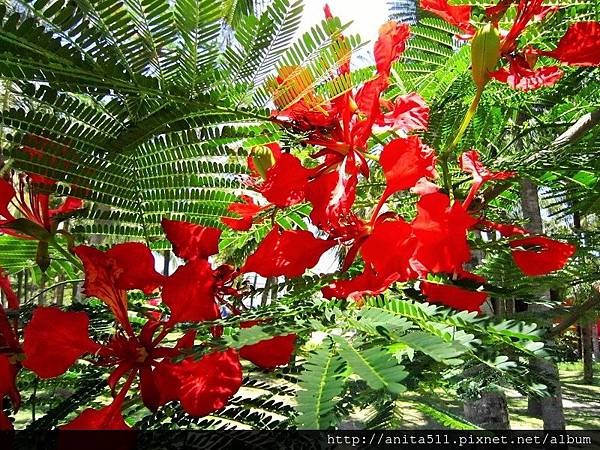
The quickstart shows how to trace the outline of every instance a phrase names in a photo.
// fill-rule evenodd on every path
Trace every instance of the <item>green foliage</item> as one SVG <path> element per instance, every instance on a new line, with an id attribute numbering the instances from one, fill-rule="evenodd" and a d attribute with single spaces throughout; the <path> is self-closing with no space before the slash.
<path id="1" fill-rule="evenodd" d="M 336 420 L 334 414 L 335 398 L 341 395 L 344 385 L 344 380 L 347 375 L 344 371 L 344 362 L 336 352 L 334 347 L 329 342 L 325 342 L 312 352 L 303 365 L 303 371 L 299 379 L 298 385 L 300 389 L 297 394 L 296 423 L 300 429 L 328 429 Z"/>

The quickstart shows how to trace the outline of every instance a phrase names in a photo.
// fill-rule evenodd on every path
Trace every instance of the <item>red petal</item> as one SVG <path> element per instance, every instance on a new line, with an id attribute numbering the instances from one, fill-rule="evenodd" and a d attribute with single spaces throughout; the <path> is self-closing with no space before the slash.
<path id="1" fill-rule="evenodd" d="M 435 169 L 436 158 L 433 149 L 425 145 L 418 136 L 410 136 L 407 138 L 397 138 L 385 145 L 380 157 L 380 163 L 383 169 L 387 182 L 387 186 L 384 196 L 386 198 L 399 191 L 409 189 L 415 186 L 421 178 L 435 178 L 437 175 Z"/>
<path id="2" fill-rule="evenodd" d="M 264 209 L 264 208 L 254 203 L 253 199 L 249 196 L 243 195 L 241 197 L 244 203 L 231 203 L 226 210 L 242 217 L 239 219 L 227 217 L 221 217 L 221 221 L 226 225 L 232 229 L 240 231 L 246 231 L 251 228 L 254 218 L 258 213 Z"/>
<path id="3" fill-rule="evenodd" d="M 387 78 L 389 75 L 392 63 L 397 60 L 404 50 L 410 33 L 409 25 L 405 23 L 398 23 L 394 21 L 389 21 L 381 26 L 379 30 L 379 36 L 374 47 L 374 54 L 378 73 Z"/>
<path id="4" fill-rule="evenodd" d="M 283 154 L 267 172 L 267 178 L 261 186 L 260 191 L 269 202 L 279 207 L 287 207 L 298 203 L 304 199 L 305 191 L 309 176 L 312 174 L 312 171 L 303 167 L 299 159 L 291 154 Z"/>
<path id="5" fill-rule="evenodd" d="M 55 377 L 62 374 L 70 367 L 85 353 L 94 353 L 101 347 L 89 338 L 88 334 L 89 318 L 85 312 L 64 312 L 55 307 L 39 307 L 34 310 L 30 323 L 25 327 L 23 349 L 26 356 L 23 365 L 33 371 L 42 378 Z"/>
<path id="6" fill-rule="evenodd" d="M 488 228 L 499 231 L 503 237 L 511 237 L 517 235 L 523 235 L 529 233 L 526 229 L 513 225 L 504 224 L 500 224 L 495 222 L 484 220 L 480 220 L 479 223 L 485 227 Z"/>
<path id="7" fill-rule="evenodd" d="M 71 197 L 67 197 L 63 203 L 59 207 L 55 209 L 51 209 L 49 212 L 49 216 L 52 217 L 58 214 L 67 214 L 75 211 L 83 207 L 83 200 Z"/>
<path id="8" fill-rule="evenodd" d="M 221 230 L 211 227 L 206 227 L 182 221 L 177 221 L 163 219 L 161 223 L 168 240 L 172 243 L 174 252 L 177 256 L 187 260 L 202 259 L 206 259 L 210 256 L 218 253 L 218 248 Z"/>
<path id="9" fill-rule="evenodd" d="M 423 98 L 418 93 L 411 93 L 397 97 L 394 103 L 393 110 L 385 114 L 377 121 L 378 125 L 384 126 L 386 125 L 395 130 L 402 130 L 407 133 L 413 131 L 427 128 L 429 116 L 429 108 Z"/>
<path id="10" fill-rule="evenodd" d="M 15 217 L 9 212 L 8 207 L 12 200 L 15 196 L 16 192 L 12 184 L 6 180 L 0 177 L 0 217 L 2 217 L 6 220 L 11 220 Z"/>
<path id="11" fill-rule="evenodd" d="M 322 254 L 336 244 L 334 241 L 317 239 L 308 231 L 303 230 L 291 231 L 280 231 L 279 226 L 276 225 L 266 236 L 253 254 L 249 256 L 240 272 L 255 272 L 264 277 L 285 276 L 292 278 L 302 275 L 306 269 L 314 267 L 318 262 Z"/>
<path id="12" fill-rule="evenodd" d="M 143 366 L 140 370 L 140 387 L 142 400 L 145 406 L 153 412 L 157 411 L 158 407 L 162 405 L 161 398 L 160 386 L 158 385 L 157 378 L 154 373 L 154 372 L 150 366 Z"/>
<path id="13" fill-rule="evenodd" d="M 473 226 L 477 221 L 469 215 L 459 203 L 455 202 L 450 207 L 450 200 L 447 195 L 440 193 L 433 193 L 422 197 L 417 204 L 417 217 L 412 221 L 413 232 L 417 240 L 417 246 L 411 262 L 414 268 L 422 274 L 428 271 L 438 273 L 442 272 L 449 273 L 462 269 L 462 265 L 471 259 L 470 251 L 467 240 L 467 230 Z"/>
<path id="14" fill-rule="evenodd" d="M 164 277 L 155 270 L 155 261 L 151 251 L 147 246 L 141 243 L 131 243 L 116 244 L 106 252 L 106 256 L 111 265 L 116 288 L 126 290 L 139 289 L 143 291 L 147 294 L 151 293 L 164 281 Z"/>
<path id="15" fill-rule="evenodd" d="M 339 280 L 332 283 L 328 286 L 322 289 L 323 296 L 328 299 L 335 298 L 345 299 L 353 301 L 360 301 L 364 295 L 377 295 L 385 291 L 396 280 L 394 276 L 387 277 L 378 276 L 366 266 L 364 272 L 354 278 L 347 280 Z"/>
<path id="16" fill-rule="evenodd" d="M 474 32 L 474 28 L 469 22 L 471 14 L 471 7 L 468 5 L 453 6 L 448 4 L 448 0 L 420 0 L 420 7 L 424 10 L 434 13 L 449 23 L 461 29 L 466 32 L 470 33 Z"/>
<path id="17" fill-rule="evenodd" d="M 11 286 L 10 281 L 8 274 L 4 272 L 4 271 L 0 266 L 0 289 L 5 296 L 10 309 L 18 309 L 20 303 L 18 298 Z"/>
<path id="18" fill-rule="evenodd" d="M 547 52 L 539 52 L 537 53 L 555 58 L 564 63 L 569 65 L 582 66 L 596 66 L 600 65 L 600 47 L 598 44 L 600 41 L 600 22 L 588 21 L 578 22 L 571 25 L 554 50 Z"/>
<path id="19" fill-rule="evenodd" d="M 409 264 L 410 258 L 414 251 L 416 243 L 412 236 L 412 229 L 410 225 L 401 219 L 398 220 L 381 222 L 376 225 L 372 233 L 364 243 L 361 249 L 363 260 L 367 263 L 372 265 L 377 273 L 385 278 L 394 274 L 398 274 L 398 279 L 403 281 L 408 279 L 414 273 Z"/>
<path id="20" fill-rule="evenodd" d="M 252 226 L 253 222 L 252 218 L 241 218 L 239 219 L 227 217 L 221 217 L 220 219 L 222 223 L 229 227 L 230 229 L 238 231 L 249 231 Z"/>
<path id="21" fill-rule="evenodd" d="M 117 397 L 111 404 L 98 410 L 91 408 L 84 410 L 79 416 L 69 423 L 60 427 L 61 430 L 129 430 L 130 428 L 124 420 L 121 412 L 123 397 Z"/>
<path id="22" fill-rule="evenodd" d="M 6 355 L 0 354 L 0 404 L 2 404 L 5 397 L 9 397 L 12 403 L 12 409 L 16 411 L 20 408 L 21 397 L 16 385 L 16 379 L 20 366 L 11 363 L 9 357 Z M 3 407 L 0 407 L 0 415 L 2 412 Z M 0 424 L 0 429 L 4 429 L 1 423 Z"/>
<path id="23" fill-rule="evenodd" d="M 215 293 L 216 283 L 212 268 L 206 260 L 198 259 L 189 262 L 185 265 L 178 268 L 166 281 L 163 286 L 162 296 L 163 302 L 169 306 L 171 313 L 170 322 L 200 322 L 220 318 L 219 310 L 215 300 Z"/>
<path id="24" fill-rule="evenodd" d="M 14 428 L 12 421 L 10 421 L 7 415 L 0 409 L 0 430 L 13 430 Z M 7 444 L 10 446 L 10 443 Z M 9 440 L 10 442 L 10 438 L 8 438 Z"/>
<path id="25" fill-rule="evenodd" d="M 351 212 L 351 208 L 355 200 L 356 194 L 356 188 L 358 177 L 358 170 L 352 156 L 348 154 L 336 171 L 331 172 L 321 175 L 307 185 L 306 198 L 313 206 L 310 216 L 312 223 L 322 229 L 329 232 L 341 228 L 350 216 Z"/>
<path id="26" fill-rule="evenodd" d="M 242 370 L 237 353 L 232 349 L 222 352 L 215 352 L 205 355 L 198 361 L 188 358 L 179 363 L 174 373 L 179 383 L 179 399 L 184 411 L 194 416 L 204 416 L 223 408 L 231 397 L 239 390 L 242 380 Z"/>
<path id="27" fill-rule="evenodd" d="M 512 89 L 516 89 L 526 91 L 537 89 L 543 87 L 551 87 L 561 78 L 563 71 L 559 68 L 555 66 L 550 66 L 533 69 L 527 61 L 522 55 L 518 55 L 510 59 L 509 69 L 503 68 L 493 72 L 489 75 L 499 81 L 507 83 Z"/>
<path id="28" fill-rule="evenodd" d="M 265 340 L 259 342 L 255 344 L 242 347 L 239 351 L 241 357 L 250 361 L 254 364 L 264 369 L 270 370 L 282 365 L 288 364 L 295 349 L 296 334 L 290 334 L 288 335 L 278 336 Z M 242 322 L 240 325 L 241 328 L 248 328 L 257 324 L 256 320 L 249 322 Z"/>
<path id="29" fill-rule="evenodd" d="M 544 275 L 563 268 L 566 264 L 571 256 L 575 253 L 576 247 L 573 245 L 553 240 L 543 236 L 534 236 L 512 241 L 509 246 L 512 248 L 512 255 L 515 262 L 522 272 L 530 276 Z M 535 247 L 532 249 L 526 249 L 529 247 Z M 518 248 L 526 248 L 523 250 Z"/>
<path id="30" fill-rule="evenodd" d="M 447 285 L 423 281 L 420 285 L 421 292 L 427 297 L 429 302 L 442 304 L 455 309 L 479 312 L 481 304 L 485 302 L 488 296 L 485 292 L 473 291 L 466 290 L 453 285 Z"/>
<path id="31" fill-rule="evenodd" d="M 503 180 L 515 176 L 517 172 L 492 172 L 479 161 L 479 155 L 474 149 L 463 153 L 459 158 L 460 167 L 465 172 L 470 173 L 473 177 L 473 182 L 467 199 L 463 202 L 463 206 L 467 208 L 483 183 L 492 180 Z"/>
<path id="32" fill-rule="evenodd" d="M 114 263 L 104 252 L 92 247 L 81 245 L 72 250 L 83 262 L 85 275 L 84 291 L 87 296 L 93 296 L 98 298 L 104 302 L 111 310 L 117 320 L 124 328 L 132 333 L 127 310 L 127 296 L 125 290 L 117 288 L 113 276 L 113 267 Z"/>

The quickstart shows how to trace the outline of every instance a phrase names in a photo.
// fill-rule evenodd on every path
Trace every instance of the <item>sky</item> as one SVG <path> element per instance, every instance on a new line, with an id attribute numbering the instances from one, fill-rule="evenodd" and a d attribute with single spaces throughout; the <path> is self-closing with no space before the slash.
<path id="1" fill-rule="evenodd" d="M 372 44 L 375 40 L 378 34 L 378 29 L 387 19 L 388 15 L 387 0 L 304 0 L 304 9 L 302 21 L 300 25 L 299 35 L 310 29 L 314 24 L 318 23 L 324 19 L 324 14 L 323 9 L 325 4 L 329 4 L 332 14 L 339 17 L 343 23 L 352 22 L 348 30 L 347 34 L 358 34 L 362 37 L 363 41 L 369 40 Z"/>

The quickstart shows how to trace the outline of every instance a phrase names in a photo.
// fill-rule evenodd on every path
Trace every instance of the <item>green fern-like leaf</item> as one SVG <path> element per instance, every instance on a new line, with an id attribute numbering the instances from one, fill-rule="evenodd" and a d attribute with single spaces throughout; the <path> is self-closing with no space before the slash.
<path id="1" fill-rule="evenodd" d="M 297 410 L 296 425 L 302 429 L 327 429 L 334 423 L 335 418 L 334 414 L 335 400 L 342 392 L 344 383 L 344 377 L 342 372 L 344 365 L 343 361 L 336 353 L 334 347 L 325 342 L 311 354 L 304 364 L 304 369 L 299 378 L 299 390 L 297 396 Z"/>

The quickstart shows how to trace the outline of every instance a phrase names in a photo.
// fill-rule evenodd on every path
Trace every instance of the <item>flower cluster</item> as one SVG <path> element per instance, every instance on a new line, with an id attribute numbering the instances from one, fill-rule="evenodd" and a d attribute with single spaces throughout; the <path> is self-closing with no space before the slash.
<path id="1" fill-rule="evenodd" d="M 241 294 L 235 281 L 251 271 L 265 277 L 298 277 L 317 264 L 324 253 L 335 247 L 345 247 L 342 273 L 361 260 L 362 273 L 352 278 L 344 276 L 322 289 L 323 297 L 357 300 L 384 292 L 395 283 L 412 283 L 429 302 L 476 312 L 487 298 L 485 279 L 468 270 L 472 255 L 468 237 L 471 230 L 489 230 L 505 236 L 514 261 L 524 274 L 536 277 L 562 268 L 576 250 L 572 245 L 535 235 L 515 225 L 490 222 L 480 212 L 478 197 L 484 184 L 516 176 L 511 172 L 492 172 L 482 163 L 476 150 L 461 151 L 457 167 L 471 179 L 468 192 L 454 192 L 446 165 L 469 120 L 465 120 L 453 144 L 441 152 L 429 147 L 417 133 L 428 128 L 429 107 L 418 93 L 402 95 L 391 101 L 384 95 L 389 86 L 392 64 L 402 56 L 410 34 L 409 26 L 391 21 L 381 27 L 374 49 L 376 73 L 356 90 L 349 89 L 329 100 L 316 93 L 310 71 L 302 67 L 282 67 L 269 85 L 277 109 L 272 112 L 272 121 L 304 136 L 303 145 L 314 150 L 308 165 L 275 142 L 253 149 L 248 159 L 250 175 L 245 182 L 257 195 L 245 195 L 227 208 L 235 217 L 222 217 L 223 224 L 242 232 L 282 209 L 306 202 L 313 207 L 308 218 L 320 237 L 305 229 L 284 229 L 276 223 L 239 269 L 226 264 L 214 267 L 211 258 L 217 254 L 222 230 L 165 218 L 161 224 L 175 255 L 186 262 L 168 277 L 155 271 L 155 259 L 148 245 L 133 242 L 118 244 L 104 251 L 83 244 L 72 248 L 73 255 L 63 252 L 84 266 L 86 295 L 100 299 L 114 315 L 114 334 L 106 341 L 98 342 L 89 336 L 89 318 L 86 313 L 64 311 L 56 307 L 36 307 L 20 341 L 16 326 L 0 305 L 0 400 L 9 397 L 15 411 L 21 400 L 14 380 L 22 366 L 44 379 L 59 376 L 81 359 L 108 369 L 113 402 L 101 409 L 87 408 L 63 429 L 128 429 L 121 411 L 130 388 L 137 386 L 145 406 L 153 412 L 166 403 L 177 400 L 188 414 L 203 416 L 223 408 L 242 385 L 241 357 L 266 370 L 289 363 L 296 341 L 296 334 L 277 336 L 238 349 L 218 347 L 213 340 L 200 340 L 196 332 L 181 324 L 221 320 L 224 309 L 240 317 L 240 328 L 255 327 L 260 321 L 243 320 Z M 472 23 L 470 6 L 449 6 L 446 0 L 421 0 L 422 8 L 436 13 L 472 37 L 473 77 L 479 92 L 492 77 L 524 90 L 554 83 L 562 72 L 556 67 L 534 69 L 536 56 L 548 56 L 570 65 L 599 65 L 600 55 L 592 43 L 600 33 L 598 22 L 575 23 L 553 51 L 517 47 L 518 38 L 531 20 L 540 20 L 552 10 L 541 5 L 541 0 L 520 0 L 514 25 L 505 33 L 497 25 L 514 1 L 504 0 L 486 12 L 490 22 L 478 31 Z M 53 241 L 61 216 L 81 207 L 81 201 L 69 198 L 58 208 L 50 209 L 50 194 L 57 182 L 41 176 L 26 174 L 0 180 L 0 231 L 47 244 Z M 366 218 L 355 205 L 359 181 L 370 177 L 371 170 L 382 170 L 386 188 Z M 134 289 L 153 296 L 169 313 L 149 313 L 140 327 L 130 321 L 128 292 Z M 331 76 L 342 85 L 351 78 L 349 43 L 339 35 L 337 70 Z M 391 209 L 394 195 L 408 191 L 417 204 L 410 220 Z M 12 310 L 20 306 L 7 277 L 0 271 L 0 286 Z M 0 410 L 0 429 L 12 428 L 9 418 Z M 38 149 L 24 148 L 35 159 L 41 156 Z M 222 326 L 211 326 L 213 336 L 221 336 Z M 501 58 L 508 62 L 508 68 L 495 69 Z M 167 337 L 183 330 L 174 344 Z M 395 137 L 383 144 L 378 134 Z M 372 140 L 383 145 L 373 151 Z"/>
<path id="2" fill-rule="evenodd" d="M 544 56 L 552 58 L 566 65 L 579 66 L 600 66 L 600 49 L 597 44 L 600 39 L 600 22 L 589 21 L 577 22 L 572 24 L 553 50 L 542 50 L 529 45 L 519 46 L 519 40 L 526 28 L 532 24 L 541 22 L 550 14 L 556 11 L 559 7 L 543 5 L 543 0 L 500 0 L 497 5 L 489 7 L 484 11 L 498 38 L 498 48 L 493 50 L 497 55 L 492 55 L 493 67 L 502 59 L 509 65 L 495 70 L 490 66 L 489 76 L 501 82 L 507 83 L 511 88 L 527 91 L 546 86 L 553 86 L 561 77 L 564 71 L 556 65 L 536 67 L 538 56 Z M 450 5 L 447 0 L 421 0 L 420 7 L 437 15 L 449 23 L 459 28 L 467 39 L 477 35 L 476 29 L 471 21 L 472 7 L 467 5 Z M 516 2 L 516 15 L 508 30 L 500 29 L 499 22 Z"/>
<path id="3" fill-rule="evenodd" d="M 254 272 L 266 277 L 280 276 L 295 277 L 315 266 L 325 251 L 339 245 L 347 247 L 341 270 L 346 271 L 360 254 L 364 267 L 362 274 L 350 279 L 339 279 L 321 291 L 326 298 L 361 299 L 365 294 L 375 295 L 383 292 L 396 282 L 418 281 L 420 292 L 431 302 L 476 312 L 487 297 L 484 289 L 485 279 L 465 270 L 472 257 L 467 234 L 474 229 L 496 230 L 511 239 L 510 246 L 515 263 L 527 275 L 540 275 L 562 268 L 575 249 L 572 245 L 537 236 L 529 236 L 525 229 L 490 222 L 473 214 L 469 208 L 484 183 L 514 177 L 512 172 L 493 173 L 482 164 L 475 150 L 464 151 L 458 158 L 460 169 L 472 177 L 471 187 L 464 199 L 452 198 L 448 190 L 436 184 L 438 156 L 414 131 L 427 128 L 429 110 L 424 100 L 416 93 L 400 96 L 393 103 L 382 96 L 388 86 L 391 66 L 402 54 L 409 36 L 409 26 L 391 21 L 382 26 L 374 48 L 377 74 L 354 92 L 349 90 L 331 101 L 324 100 L 310 89 L 311 81 L 303 68 L 286 68 L 276 79 L 281 91 L 301 94 L 291 105 L 279 105 L 273 116 L 280 124 L 307 134 L 305 142 L 317 150 L 311 157 L 318 161 L 315 167 L 304 167 L 297 157 L 284 151 L 275 143 L 254 150 L 249 158 L 251 177 L 247 184 L 265 198 L 266 206 L 258 206 L 247 196 L 244 204 L 233 203 L 228 210 L 240 215 L 241 219 L 223 218 L 224 222 L 236 229 L 249 229 L 265 210 L 285 208 L 306 200 L 311 205 L 310 222 L 327 238 L 318 238 L 306 230 L 282 230 L 276 223 L 242 268 L 241 272 Z M 369 218 L 363 218 L 353 209 L 359 177 L 369 178 L 370 169 L 366 159 L 376 159 L 386 179 L 386 188 Z M 391 210 L 381 213 L 393 194 L 408 190 L 417 196 L 416 215 L 410 222 Z M 378 156 L 370 153 L 367 143 L 375 132 L 391 131 L 398 137 L 386 143 Z M 350 63 L 343 61 L 338 68 L 336 77 L 346 77 Z"/>
<path id="4" fill-rule="evenodd" d="M 154 258 L 150 249 L 142 243 L 125 243 L 116 245 L 106 251 L 83 245 L 72 250 L 83 262 L 85 277 L 84 288 L 86 295 L 98 298 L 110 309 L 115 319 L 115 333 L 107 343 L 94 342 L 88 335 L 89 318 L 85 312 L 66 312 L 56 307 L 37 307 L 24 330 L 24 341 L 21 347 L 0 313 L 0 343 L 7 347 L 0 360 L 0 397 L 10 396 L 16 409 L 19 396 L 13 384 L 19 362 L 42 378 L 56 377 L 64 373 L 78 360 L 85 356 L 91 363 L 111 369 L 108 381 L 114 398 L 111 404 L 100 409 L 87 409 L 62 429 L 127 429 L 121 411 L 126 394 L 136 380 L 144 405 L 152 411 L 170 401 L 179 401 L 183 409 L 191 415 L 204 416 L 222 408 L 239 389 L 242 381 L 240 356 L 265 369 L 271 369 L 289 362 L 297 337 L 293 334 L 274 337 L 239 349 L 215 349 L 204 343 L 203 355 L 199 360 L 187 355 L 194 344 L 196 334 L 194 330 L 185 332 L 172 347 L 162 343 L 177 324 L 209 321 L 221 318 L 221 306 L 226 305 L 234 315 L 241 312 L 224 299 L 228 296 L 239 296 L 232 284 L 239 272 L 227 264 L 213 268 L 208 258 L 217 253 L 221 231 L 215 228 L 164 219 L 162 225 L 176 255 L 187 262 L 167 277 L 156 272 Z M 150 315 L 137 333 L 129 320 L 127 291 L 136 289 L 148 294 L 161 292 L 161 301 L 170 309 L 167 317 Z M 256 321 L 241 322 L 241 328 L 255 326 Z M 3 278 L 3 288 L 10 289 L 7 278 Z M 2 416 L 2 428 L 11 425 Z M 218 334 L 220 329 L 213 326 L 213 333 Z"/>

